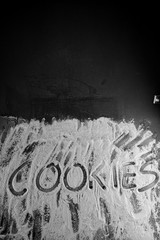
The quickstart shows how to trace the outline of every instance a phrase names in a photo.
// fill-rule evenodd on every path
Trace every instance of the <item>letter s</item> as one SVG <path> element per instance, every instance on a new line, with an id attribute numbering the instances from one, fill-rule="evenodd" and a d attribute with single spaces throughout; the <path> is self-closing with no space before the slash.
<path id="1" fill-rule="evenodd" d="M 146 186 L 143 187 L 138 189 L 139 192 L 142 192 L 147 190 L 153 187 L 159 180 L 159 176 L 156 172 L 147 170 L 144 170 L 147 166 L 153 162 L 153 160 L 149 160 L 151 161 L 148 161 L 141 166 L 140 171 L 142 174 L 151 174 L 155 176 L 155 180 L 151 183 Z"/>

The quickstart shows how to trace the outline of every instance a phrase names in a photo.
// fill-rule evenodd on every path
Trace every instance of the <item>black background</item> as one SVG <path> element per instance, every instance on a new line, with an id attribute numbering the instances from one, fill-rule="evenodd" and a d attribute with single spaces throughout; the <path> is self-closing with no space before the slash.
<path id="1" fill-rule="evenodd" d="M 23 6 L 4 6 L 1 10 L 2 14 L 1 21 L 2 82 L 1 83 L 0 112 L 1 115 L 21 116 L 26 118 L 30 118 L 34 117 L 39 118 L 56 115 L 56 117 L 71 115 L 81 118 L 96 118 L 102 116 L 112 117 L 117 120 L 124 118 L 128 120 L 134 118 L 137 124 L 142 120 L 146 119 L 151 122 L 152 129 L 160 134 L 160 105 L 153 105 L 153 96 L 160 93 L 158 70 L 158 56 L 157 52 L 158 48 L 158 6 L 146 4 L 141 6 L 135 3 L 131 3 L 127 5 L 89 4 L 78 4 L 54 4 L 46 6 L 33 6 L 29 5 Z M 37 82 L 40 78 L 41 89 L 51 88 L 56 85 L 56 90 L 52 91 L 53 95 L 38 96 L 39 90 L 39 86 Z M 70 82 L 69 90 L 72 94 L 71 97 L 67 95 L 68 88 L 63 87 L 63 80 L 65 84 Z M 33 89 L 31 82 L 35 84 Z"/>

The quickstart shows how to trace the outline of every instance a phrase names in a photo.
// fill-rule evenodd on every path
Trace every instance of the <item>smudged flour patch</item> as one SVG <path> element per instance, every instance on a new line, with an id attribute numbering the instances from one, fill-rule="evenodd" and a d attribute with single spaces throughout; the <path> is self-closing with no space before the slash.
<path id="1" fill-rule="evenodd" d="M 7 235 L 22 236 L 26 239 L 42 239 L 46 236 L 46 239 L 98 239 L 98 237 L 114 239 L 147 240 L 158 239 L 158 233 L 160 230 L 159 210 L 160 206 L 159 191 L 159 159 L 157 154 L 160 148 L 160 144 L 156 142 L 155 137 L 145 124 L 137 129 L 133 122 L 124 122 L 117 123 L 107 118 L 101 118 L 93 121 L 80 122 L 76 119 L 65 120 L 61 121 L 54 121 L 50 124 L 33 120 L 28 123 L 25 121 L 17 125 L 13 125 L 3 137 L 4 129 L 1 133 L 0 172 L 0 237 Z"/>

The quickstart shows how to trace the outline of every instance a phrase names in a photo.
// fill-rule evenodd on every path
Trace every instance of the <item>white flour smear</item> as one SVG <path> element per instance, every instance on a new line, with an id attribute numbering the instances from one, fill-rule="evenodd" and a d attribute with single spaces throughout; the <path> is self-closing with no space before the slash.
<path id="1" fill-rule="evenodd" d="M 156 137 L 145 124 L 136 128 L 134 122 L 115 122 L 107 118 L 98 118 L 100 119 L 81 122 L 75 119 L 59 121 L 54 120 L 52 124 L 31 120 L 29 123 L 25 121 L 7 129 L 3 128 L 1 132 L 0 161 L 0 239 L 6 239 L 63 240 L 96 240 L 100 239 L 123 240 L 160 240 L 160 169 L 159 156 L 160 144 L 156 141 Z"/>

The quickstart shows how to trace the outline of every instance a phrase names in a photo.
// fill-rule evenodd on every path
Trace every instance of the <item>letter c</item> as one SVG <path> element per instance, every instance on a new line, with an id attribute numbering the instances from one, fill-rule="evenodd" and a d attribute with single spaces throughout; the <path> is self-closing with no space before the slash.
<path id="1" fill-rule="evenodd" d="M 8 184 L 9 189 L 13 195 L 17 196 L 21 196 L 25 194 L 27 191 L 27 189 L 25 188 L 22 190 L 18 192 L 14 189 L 13 184 L 13 180 L 18 172 L 26 165 L 29 165 L 30 167 L 31 163 L 30 161 L 27 161 L 25 162 L 16 169 L 11 175 L 9 179 Z"/>

